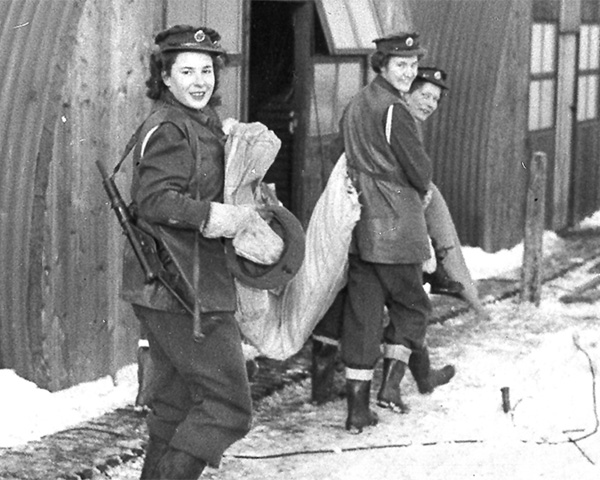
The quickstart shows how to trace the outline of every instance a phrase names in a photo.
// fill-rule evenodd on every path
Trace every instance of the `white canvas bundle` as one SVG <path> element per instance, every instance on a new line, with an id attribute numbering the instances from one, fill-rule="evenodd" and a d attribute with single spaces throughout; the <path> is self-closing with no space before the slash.
<path id="1" fill-rule="evenodd" d="M 254 289 L 237 282 L 238 302 L 237 319 L 244 337 L 264 356 L 281 360 L 289 357 L 299 351 L 346 282 L 348 252 L 353 229 L 360 216 L 360 206 L 357 194 L 346 174 L 346 159 L 343 154 L 335 166 L 326 186 L 313 211 L 306 233 L 306 249 L 304 262 L 295 277 L 279 292 Z M 226 191 L 225 201 L 232 204 L 247 203 L 250 198 L 259 201 L 258 185 L 274 159 L 279 147 L 273 133 L 260 124 L 238 124 L 233 129 L 226 145 Z"/>

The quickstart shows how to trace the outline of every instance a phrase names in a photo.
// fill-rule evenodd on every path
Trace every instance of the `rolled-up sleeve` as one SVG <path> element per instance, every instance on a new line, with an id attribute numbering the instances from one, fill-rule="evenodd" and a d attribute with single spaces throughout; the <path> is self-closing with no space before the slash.
<path id="1" fill-rule="evenodd" d="M 183 132 L 175 125 L 171 123 L 162 123 L 145 141 L 144 151 L 138 167 L 139 179 L 138 189 L 134 200 L 138 208 L 139 215 L 152 222 L 169 225 L 175 227 L 191 229 L 198 229 L 206 222 L 210 208 L 210 202 L 192 198 L 188 192 L 189 184 L 195 165 L 195 160 L 189 143 Z"/>

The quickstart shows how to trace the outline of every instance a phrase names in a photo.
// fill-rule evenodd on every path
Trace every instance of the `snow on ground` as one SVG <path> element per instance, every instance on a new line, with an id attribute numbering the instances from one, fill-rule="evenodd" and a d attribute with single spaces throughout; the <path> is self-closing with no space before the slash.
<path id="1" fill-rule="evenodd" d="M 116 408 L 133 404 L 137 390 L 137 365 L 133 364 L 125 367 L 119 371 L 114 379 L 107 377 L 60 391 L 51 393 L 16 375 L 11 369 L 0 369 L 0 447 L 10 447 L 29 442 L 99 416 Z M 464 255 L 474 279 L 479 279 L 512 275 L 521 265 L 524 245 L 520 244 L 511 249 L 489 254 L 478 248 L 464 247 Z M 550 231 L 544 234 L 544 252 L 549 255 L 561 247 L 563 241 Z M 592 216 L 582 221 L 578 229 L 600 228 L 600 210 Z M 543 305 L 543 310 L 554 312 L 565 307 L 557 301 L 550 300 Z M 597 317 L 597 311 L 585 313 L 581 315 L 588 318 Z M 535 410 L 536 406 L 532 403 L 526 407 Z M 572 339 L 561 339 L 572 345 Z"/>

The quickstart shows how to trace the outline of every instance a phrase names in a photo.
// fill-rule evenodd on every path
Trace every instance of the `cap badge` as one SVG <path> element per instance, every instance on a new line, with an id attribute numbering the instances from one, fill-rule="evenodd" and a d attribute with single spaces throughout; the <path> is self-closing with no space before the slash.
<path id="1" fill-rule="evenodd" d="M 412 37 L 408 37 L 405 42 L 408 47 L 412 47 L 414 43 L 414 41 Z"/>
<path id="2" fill-rule="evenodd" d="M 194 36 L 194 40 L 199 43 L 203 42 L 206 38 L 206 35 L 203 30 L 199 30 L 195 32 Z"/>
<path id="3" fill-rule="evenodd" d="M 437 71 L 434 74 L 434 78 L 437 80 L 441 80 L 441 72 Z"/>

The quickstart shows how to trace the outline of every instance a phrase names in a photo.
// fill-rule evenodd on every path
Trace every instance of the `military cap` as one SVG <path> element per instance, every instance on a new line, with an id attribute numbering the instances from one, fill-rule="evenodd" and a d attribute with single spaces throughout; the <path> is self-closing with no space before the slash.
<path id="1" fill-rule="evenodd" d="M 183 51 L 194 51 L 217 54 L 223 54 L 224 51 L 219 42 L 220 36 L 215 30 L 205 27 L 194 27 L 186 25 L 178 25 L 159 33 L 155 38 L 155 42 L 158 46 L 161 52 Z"/>
<path id="2" fill-rule="evenodd" d="M 277 205 L 269 205 L 262 208 L 273 216 L 268 225 L 284 240 L 284 249 L 279 260 L 274 265 L 261 265 L 237 255 L 230 238 L 225 241 L 226 260 L 229 269 L 233 276 L 244 285 L 263 290 L 269 290 L 285 286 L 296 274 L 304 261 L 305 251 L 305 233 L 299 220 L 285 207 Z"/>
<path id="3" fill-rule="evenodd" d="M 441 69 L 433 67 L 418 67 L 418 72 L 416 78 L 418 80 L 431 83 L 445 90 L 448 90 L 448 87 L 445 82 L 447 78 L 446 72 Z"/>
<path id="4" fill-rule="evenodd" d="M 420 46 L 419 38 L 419 34 L 415 33 L 401 33 L 391 35 L 373 40 L 376 45 L 377 50 L 387 55 L 402 56 L 404 57 L 413 56 L 423 57 L 428 51 Z"/>

